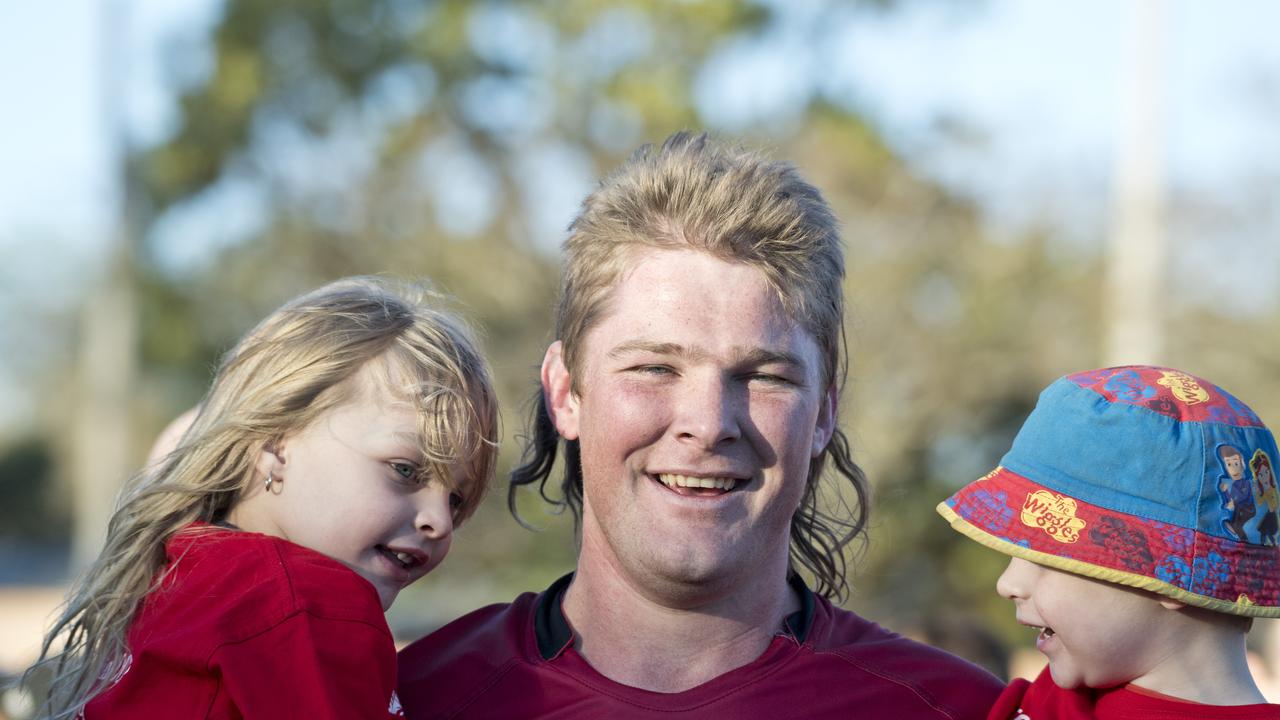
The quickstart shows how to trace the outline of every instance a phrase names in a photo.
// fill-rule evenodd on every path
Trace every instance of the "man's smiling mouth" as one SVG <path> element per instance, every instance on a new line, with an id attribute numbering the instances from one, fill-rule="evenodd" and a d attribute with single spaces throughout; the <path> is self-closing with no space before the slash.
<path id="1" fill-rule="evenodd" d="M 703 477 L 669 473 L 660 473 L 653 476 L 665 486 L 678 494 L 692 496 L 716 496 L 726 494 L 745 481 L 737 478 L 724 476 L 718 477 Z"/>

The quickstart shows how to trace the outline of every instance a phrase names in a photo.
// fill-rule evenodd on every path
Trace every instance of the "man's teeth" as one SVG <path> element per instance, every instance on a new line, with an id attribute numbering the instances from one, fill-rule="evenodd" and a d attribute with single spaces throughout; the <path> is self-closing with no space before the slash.
<path id="1" fill-rule="evenodd" d="M 656 476 L 660 481 L 669 487 L 718 489 L 728 491 L 733 489 L 738 481 L 731 477 L 697 477 L 675 474 L 660 474 Z"/>

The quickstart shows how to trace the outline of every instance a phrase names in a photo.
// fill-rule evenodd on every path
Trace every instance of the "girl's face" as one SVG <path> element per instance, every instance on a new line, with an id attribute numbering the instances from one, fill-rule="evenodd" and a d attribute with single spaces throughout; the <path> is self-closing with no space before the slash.
<path id="1" fill-rule="evenodd" d="M 258 480 L 231 514 L 230 520 L 244 529 L 276 536 L 323 553 L 351 568 L 375 586 L 385 611 L 392 603 L 400 590 L 432 570 L 444 558 L 451 544 L 454 510 L 461 504 L 461 469 L 447 481 L 434 478 L 424 483 L 419 481 L 423 459 L 418 442 L 418 413 L 409 403 L 393 398 L 365 368 L 353 380 L 357 387 L 352 398 L 263 453 Z M 273 479 L 271 492 L 262 489 L 267 471 Z"/>

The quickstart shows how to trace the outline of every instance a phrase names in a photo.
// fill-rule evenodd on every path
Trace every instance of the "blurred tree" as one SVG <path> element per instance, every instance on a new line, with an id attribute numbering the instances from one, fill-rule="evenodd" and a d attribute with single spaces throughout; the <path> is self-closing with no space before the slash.
<path id="1" fill-rule="evenodd" d="M 42 438 L 27 437 L 0 450 L 0 538 L 26 537 L 48 541 L 64 538 L 69 530 L 69 516 L 57 498 L 47 492 L 53 470 L 53 450 Z"/>
<path id="2" fill-rule="evenodd" d="M 747 2 L 647 3 L 590 1 L 485 3 L 397 0 L 270 1 L 229 0 L 213 38 L 212 59 L 203 73 L 190 70 L 191 55 L 180 51 L 171 64 L 186 80 L 177 128 L 169 140 L 138 155 L 152 222 L 142 262 L 144 376 L 151 378 L 147 410 L 154 427 L 176 409 L 172 397 L 194 402 L 216 355 L 272 306 L 296 293 L 340 275 L 383 272 L 429 277 L 483 327 L 506 413 L 508 465 L 549 330 L 558 270 L 554 249 L 574 208 L 595 178 L 640 143 L 698 123 L 692 102 L 692 71 L 723 38 L 763 27 L 772 17 L 767 6 Z M 435 606 L 435 622 L 485 599 L 508 597 L 512 589 L 539 585 L 571 565 L 573 550 L 565 522 L 533 510 L 529 516 L 559 530 L 532 541 L 492 502 L 468 527 L 442 580 L 481 594 L 449 593 L 452 606 Z M 211 254 L 189 249 L 212 233 L 221 247 Z M 200 262 L 173 261 L 193 252 Z"/>
<path id="3" fill-rule="evenodd" d="M 147 376 L 171 379 L 156 392 L 203 385 L 206 375 L 186 381 L 273 304 L 338 275 L 368 272 L 426 275 L 457 297 L 487 333 L 506 411 L 508 464 L 548 331 L 558 269 L 552 250 L 573 208 L 595 179 L 640 143 L 701 122 L 693 84 L 709 58 L 733 43 L 762 38 L 788 19 L 777 4 L 714 0 L 692 3 L 333 0 L 327 3 L 230 0 L 215 36 L 212 64 L 182 92 L 180 122 L 171 139 L 138 158 L 155 222 L 148 237 L 144 342 Z M 989 597 L 988 587 L 973 589 L 969 568 L 985 560 L 950 534 L 931 508 L 952 489 L 992 465 L 1056 363 L 1093 346 L 1088 263 L 1055 264 L 1045 238 L 998 246 L 985 238 L 975 207 L 917 175 L 858 112 L 826 98 L 811 81 L 781 131 L 766 121 L 740 129 L 747 139 L 794 160 L 826 193 L 848 224 L 855 374 L 844 412 L 879 491 L 871 546 L 852 602 L 882 616 L 918 625 L 960 586 L 967 597 Z M 452 592 L 431 594 L 431 603 L 400 603 L 392 620 L 421 627 L 520 589 L 539 587 L 572 564 L 568 524 L 531 512 L 556 531 L 530 539 L 491 502 L 474 521 L 438 577 Z M 227 223 L 229 213 L 242 216 L 208 264 L 185 269 L 168 261 L 208 223 Z M 1072 298 L 1065 320 L 1060 304 L 1009 303 L 1008 297 Z M 844 5 L 832 1 L 808 16 L 812 27 Z"/>
<path id="4" fill-rule="evenodd" d="M 141 259 L 143 421 L 153 428 L 198 398 L 216 356 L 271 307 L 298 292 L 341 275 L 377 272 L 432 277 L 485 331 L 506 417 L 503 468 L 510 465 L 549 330 L 558 270 L 554 249 L 574 208 L 598 177 L 638 144 L 723 116 L 696 87 L 709 63 L 724 62 L 725 50 L 753 42 L 773 53 L 811 52 L 782 122 L 765 116 L 733 127 L 747 141 L 794 161 L 826 194 L 847 226 L 852 371 L 842 410 L 859 458 L 869 469 L 877 492 L 870 542 L 849 604 L 893 625 L 954 627 L 952 616 L 979 617 L 1009 638 L 1018 630 L 991 587 L 1002 560 L 951 532 L 932 510 L 951 490 L 994 467 L 1042 386 L 1058 375 L 1098 363 L 1100 266 L 1093 251 L 1056 243 L 1050 228 L 1000 240 L 989 237 L 975 203 L 924 178 L 893 150 L 856 104 L 820 83 L 823 44 L 768 46 L 794 10 L 788 3 L 715 0 L 651 3 L 597 0 L 474 2 L 455 0 L 228 0 L 210 48 L 182 48 L 170 62 L 181 90 L 177 124 L 170 139 L 135 156 L 145 190 L 148 233 Z M 484 602 L 508 599 L 514 591 L 539 587 L 572 565 L 573 548 L 567 522 L 538 513 L 528 497 L 528 516 L 551 530 L 531 537 L 507 517 L 502 501 L 489 502 L 462 532 L 452 559 L 392 610 L 392 623 L 408 636 Z M 804 4 L 807 30 L 829 26 L 850 4 L 831 1 Z M 894 3 L 859 3 L 877 12 Z"/>

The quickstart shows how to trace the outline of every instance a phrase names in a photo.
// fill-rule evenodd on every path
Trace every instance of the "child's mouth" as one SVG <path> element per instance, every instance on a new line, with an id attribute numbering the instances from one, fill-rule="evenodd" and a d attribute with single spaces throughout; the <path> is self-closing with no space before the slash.
<path id="1" fill-rule="evenodd" d="M 1045 644 L 1056 636 L 1055 632 L 1052 628 L 1046 627 L 1040 627 L 1036 642 L 1037 649 L 1043 651 Z"/>
<path id="2" fill-rule="evenodd" d="M 419 558 L 409 553 L 395 550 L 383 545 L 378 545 L 374 548 L 392 562 L 405 570 L 409 570 L 423 563 Z"/>

